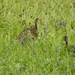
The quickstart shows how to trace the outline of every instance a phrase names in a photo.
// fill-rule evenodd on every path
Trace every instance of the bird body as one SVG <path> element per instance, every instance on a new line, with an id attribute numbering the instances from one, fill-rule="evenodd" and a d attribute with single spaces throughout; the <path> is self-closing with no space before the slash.
<path id="1" fill-rule="evenodd" d="M 18 39 L 22 41 L 23 40 L 27 41 L 25 40 L 28 38 L 29 38 L 33 39 L 38 36 L 38 26 L 39 18 L 36 18 L 35 21 L 35 26 L 31 26 L 28 28 L 26 28 L 19 34 Z"/>

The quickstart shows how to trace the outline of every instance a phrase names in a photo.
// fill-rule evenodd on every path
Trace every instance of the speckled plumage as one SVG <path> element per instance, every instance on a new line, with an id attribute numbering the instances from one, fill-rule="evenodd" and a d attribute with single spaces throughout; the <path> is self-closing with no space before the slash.
<path id="1" fill-rule="evenodd" d="M 25 40 L 25 42 L 27 38 L 29 38 L 33 39 L 38 36 L 38 25 L 37 27 L 39 20 L 39 18 L 36 18 L 35 21 L 35 26 L 31 26 L 28 28 L 26 28 L 19 34 L 18 39 L 22 41 L 23 40 Z"/>

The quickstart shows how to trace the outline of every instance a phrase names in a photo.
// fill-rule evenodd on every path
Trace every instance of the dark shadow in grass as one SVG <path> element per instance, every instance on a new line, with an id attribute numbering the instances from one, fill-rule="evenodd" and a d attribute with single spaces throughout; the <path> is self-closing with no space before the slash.
<path id="1" fill-rule="evenodd" d="M 68 36 L 66 34 L 63 38 L 65 42 L 65 45 L 68 46 Z"/>
<path id="2" fill-rule="evenodd" d="M 36 51 L 33 51 L 33 54 L 36 55 Z"/>
<path id="3" fill-rule="evenodd" d="M 73 8 L 75 8 L 75 2 L 73 2 Z"/>
<path id="4" fill-rule="evenodd" d="M 75 27 L 75 21 L 71 22 L 71 29 L 74 29 Z"/>
<path id="5" fill-rule="evenodd" d="M 26 24 L 26 20 L 22 20 L 22 24 Z"/>
<path id="6" fill-rule="evenodd" d="M 72 56 L 75 57 L 75 46 L 72 46 Z"/>

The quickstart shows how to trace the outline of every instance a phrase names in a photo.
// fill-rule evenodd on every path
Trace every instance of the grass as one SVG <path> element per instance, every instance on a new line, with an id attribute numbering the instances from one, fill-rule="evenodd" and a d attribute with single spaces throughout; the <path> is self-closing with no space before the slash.
<path id="1" fill-rule="evenodd" d="M 0 0 L 0 75 L 74 75 L 75 73 L 75 55 L 72 50 L 74 49 L 70 46 L 75 46 L 75 28 L 72 29 L 71 27 L 71 23 L 73 22 L 73 26 L 75 24 L 73 21 L 75 21 L 75 15 L 74 0 L 71 1 L 71 0 L 50 0 Z M 36 18 L 39 17 L 40 21 L 39 30 L 39 34 L 37 39 L 33 41 L 31 40 L 27 40 L 28 42 L 23 45 L 18 40 L 18 35 L 25 27 L 29 27 L 30 26 L 29 24 L 33 25 L 34 23 L 35 18 Z M 68 47 L 66 47 L 65 42 L 63 39 L 63 38 L 66 34 L 67 35 L 69 44 Z M 62 25 L 60 27 L 60 21 L 63 21 L 65 24 L 66 22 L 66 27 Z M 22 24 L 23 19 L 24 20 L 26 20 L 26 24 Z M 46 34 L 44 33 L 43 28 L 47 29 L 46 30 Z M 57 32 L 56 30 L 57 28 Z M 42 36 L 41 34 L 42 32 Z"/>

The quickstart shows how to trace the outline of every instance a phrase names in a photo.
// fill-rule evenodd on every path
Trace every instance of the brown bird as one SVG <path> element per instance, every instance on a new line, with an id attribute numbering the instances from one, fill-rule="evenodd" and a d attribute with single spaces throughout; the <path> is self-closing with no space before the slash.
<path id="1" fill-rule="evenodd" d="M 27 38 L 29 38 L 33 39 L 38 36 L 38 30 L 39 18 L 36 18 L 35 21 L 35 25 L 33 26 L 28 27 L 30 28 L 26 28 L 19 34 L 18 39 L 22 41 L 22 40 L 26 41 Z"/>

